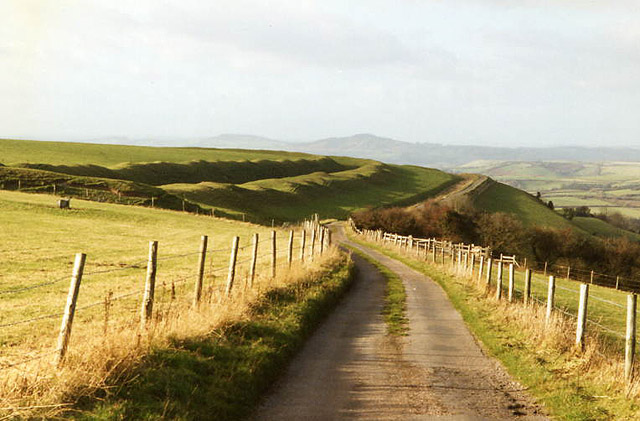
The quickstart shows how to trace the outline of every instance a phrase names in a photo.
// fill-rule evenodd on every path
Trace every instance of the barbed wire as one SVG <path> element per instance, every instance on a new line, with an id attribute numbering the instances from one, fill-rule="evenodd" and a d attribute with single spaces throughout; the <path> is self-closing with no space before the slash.
<path id="1" fill-rule="evenodd" d="M 588 318 L 587 319 L 587 323 L 589 323 L 599 328 L 600 329 L 613 334 L 622 338 L 625 338 L 625 335 L 619 332 L 605 326 L 595 321 Z"/>
<path id="2" fill-rule="evenodd" d="M 0 324 L 0 328 L 10 327 L 29 323 L 36 321 L 41 320 L 62 316 L 65 313 L 50 313 L 52 314 L 48 314 L 31 318 L 27 319 L 20 320 L 8 323 Z"/>
<path id="3" fill-rule="evenodd" d="M 58 352 L 58 349 L 44 352 L 36 356 L 28 358 L 24 360 L 18 362 L 6 364 L 4 363 L 0 363 L 0 371 L 6 370 L 12 368 L 32 362 L 38 360 L 40 360 L 46 357 L 54 354 Z"/>
<path id="4" fill-rule="evenodd" d="M 195 252 L 191 252 L 182 254 L 172 255 L 159 257 L 155 260 L 157 261 L 163 261 L 175 259 L 185 257 L 201 254 L 199 253 L 201 252 L 197 251 Z"/>
<path id="5" fill-rule="evenodd" d="M 37 284 L 26 287 L 15 289 L 8 289 L 0 291 L 0 295 L 12 294 L 31 290 L 51 285 L 58 283 L 66 279 L 70 279 L 70 276 L 62 276 L 64 277 L 57 278 L 53 280 L 47 281 Z"/>
<path id="6" fill-rule="evenodd" d="M 605 299 L 598 296 L 590 293 L 589 296 L 590 300 L 592 298 L 596 300 L 597 301 L 603 302 L 623 309 L 627 308 L 624 305 Z"/>

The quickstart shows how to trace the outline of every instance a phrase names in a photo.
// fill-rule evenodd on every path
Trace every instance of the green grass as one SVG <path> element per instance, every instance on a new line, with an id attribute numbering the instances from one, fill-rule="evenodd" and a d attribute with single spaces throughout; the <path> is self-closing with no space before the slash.
<path id="1" fill-rule="evenodd" d="M 23 140 L 0 139 L 0 162 L 5 165 L 24 163 L 62 165 L 93 165 L 110 167 L 125 163 L 145 163 L 158 161 L 179 163 L 202 160 L 207 161 L 235 161 L 261 159 L 284 159 L 307 158 L 312 155 L 301 153 L 276 151 L 197 148 L 190 148 L 135 146 L 82 143 L 64 142 L 50 142 Z"/>
<path id="2" fill-rule="evenodd" d="M 236 420 L 249 414 L 258 402 L 266 388 L 282 373 L 288 361 L 300 347 L 319 322 L 337 303 L 348 287 L 352 278 L 352 265 L 343 260 L 340 265 L 330 269 L 320 278 L 307 280 L 300 284 L 269 291 L 259 302 L 252 306 L 247 319 L 230 323 L 203 337 L 173 342 L 169 348 L 154 350 L 124 385 L 111 391 L 101 402 L 75 413 L 75 418 L 89 420 L 135 419 L 218 420 Z"/>
<path id="3" fill-rule="evenodd" d="M 604 206 L 611 204 L 605 200 L 599 198 L 595 198 L 585 197 L 583 193 L 574 193 L 574 195 L 564 195 L 561 193 L 552 193 L 554 194 L 545 195 L 545 200 L 549 200 L 553 201 L 554 205 L 561 207 L 577 207 L 581 206 L 606 205 Z"/>
<path id="4" fill-rule="evenodd" d="M 468 282 L 457 278 L 444 271 L 442 267 L 419 261 L 383 247 L 357 240 L 361 243 L 392 257 L 429 276 L 441 285 L 471 330 L 479 339 L 490 354 L 500 360 L 511 374 L 526 387 L 551 413 L 554 418 L 565 420 L 591 420 L 636 419 L 639 411 L 638 403 L 633 399 L 627 399 L 622 390 L 612 390 L 608 384 L 596 378 L 584 376 L 574 373 L 578 356 L 570 352 L 559 354 L 543 351 L 518 327 L 518 323 L 500 316 L 500 305 L 493 300 L 485 300 L 480 292 Z M 624 319 L 625 309 L 593 299 L 593 295 L 620 305 L 627 299 L 624 293 L 601 287 L 591 286 L 589 306 L 589 317 L 618 332 L 624 332 Z M 578 289 L 576 282 L 557 279 L 556 304 L 573 314 L 577 313 Z M 543 301 L 546 296 L 546 280 L 539 274 L 532 283 L 532 296 Z M 603 340 L 609 338 L 617 347 L 618 352 L 622 352 L 623 341 L 605 333 Z M 522 290 L 524 279 L 519 271 L 516 280 L 516 288 Z"/>
<path id="5" fill-rule="evenodd" d="M 545 226 L 553 228 L 564 229 L 568 228 L 575 229 L 576 227 L 569 221 L 550 209 L 534 197 L 525 192 L 501 183 L 495 183 L 475 198 L 475 204 L 478 209 L 489 212 L 503 212 L 512 214 L 517 218 L 526 226 Z"/>
<path id="6" fill-rule="evenodd" d="M 252 153 L 247 151 L 247 159 L 241 160 L 234 160 L 175 162 L 123 163 L 111 168 L 94 165 L 74 165 L 22 164 L 21 167 L 31 168 L 78 176 L 98 177 L 125 180 L 156 186 L 175 183 L 197 183 L 206 181 L 213 182 L 240 184 L 256 180 L 296 176 L 318 171 L 331 173 L 353 168 L 353 166 L 343 165 L 328 157 L 313 157 L 293 159 L 285 159 L 286 154 L 279 158 L 273 155 L 272 159 L 248 160 Z"/>
<path id="7" fill-rule="evenodd" d="M 356 248 L 347 246 L 350 250 L 376 267 L 384 277 L 386 281 L 385 296 L 385 302 L 382 313 L 387 325 L 387 330 L 390 335 L 403 336 L 407 334 L 408 330 L 408 320 L 406 316 L 406 293 L 403 282 L 395 273 L 367 254 L 361 251 Z"/>
<path id="8" fill-rule="evenodd" d="M 600 219 L 593 217 L 574 217 L 572 220 L 573 223 L 587 232 L 593 235 L 601 237 L 626 237 L 634 241 L 640 241 L 640 234 L 628 231 L 614 226 Z"/>
<path id="9" fill-rule="evenodd" d="M 478 161 L 458 168 L 466 172 L 471 171 L 487 175 L 499 181 L 534 194 L 539 191 L 545 201 L 552 200 L 556 206 L 568 207 L 587 206 L 597 209 L 599 205 L 612 207 L 628 216 L 640 218 L 640 199 L 637 194 L 640 181 L 640 162 L 608 162 L 592 163 L 562 162 L 542 162 Z"/>
<path id="10" fill-rule="evenodd" d="M 256 181 L 239 185 L 222 184 L 218 183 L 178 184 L 164 186 L 166 191 L 177 196 L 183 195 L 192 202 L 205 206 L 215 206 L 224 210 L 242 212 L 250 215 L 260 222 L 274 217 L 276 221 L 299 220 L 313 213 L 318 213 L 323 218 L 345 218 L 353 211 L 370 206 L 401 205 L 415 203 L 435 195 L 457 181 L 457 177 L 437 170 L 411 166 L 399 166 L 373 163 L 358 168 L 329 174 L 321 172 L 298 176 Z"/>
<path id="11" fill-rule="evenodd" d="M 159 241 L 159 301 L 169 300 L 168 288 L 173 282 L 187 277 L 189 282 L 176 283 L 177 293 L 180 298 L 188 301 L 191 295 L 192 281 L 196 269 L 201 235 L 210 235 L 209 250 L 220 250 L 210 254 L 206 269 L 206 288 L 214 287 L 223 283 L 233 236 L 240 235 L 240 247 L 248 246 L 255 231 L 264 239 L 269 237 L 270 228 L 180 212 L 78 200 L 72 200 L 72 210 L 57 210 L 54 196 L 0 191 L 0 233 L 0 291 L 22 288 L 58 279 L 57 283 L 33 290 L 2 296 L 0 303 L 0 324 L 63 311 L 74 254 L 81 251 L 88 255 L 78 303 L 79 307 L 102 300 L 110 289 L 116 295 L 139 291 L 144 280 L 148 246 L 150 239 Z M 0 330 L 0 343 L 2 350 L 11 353 L 23 348 L 53 347 L 59 318 L 55 317 Z M 94 329 L 102 321 L 102 308 L 98 306 L 80 311 L 73 326 L 80 338 L 83 331 Z M 134 295 L 114 303 L 114 312 L 127 313 L 138 309 L 140 295 Z M 251 248 L 241 249 L 238 260 L 243 262 L 237 272 L 244 275 Z M 260 267 L 266 268 L 269 260 L 264 256 L 259 262 Z M 283 238 L 289 233 L 278 231 Z M 280 257 L 286 252 L 282 246 Z M 99 272 L 117 269 L 108 273 Z"/>
<path id="12" fill-rule="evenodd" d="M 297 221 L 317 212 L 323 218 L 343 218 L 353 211 L 369 207 L 412 204 L 433 196 L 457 181 L 459 177 L 436 170 L 412 166 L 388 165 L 369 160 L 341 157 L 328 157 L 273 151 L 264 151 L 193 148 L 161 148 L 34 141 L 0 140 L 3 163 L 10 166 L 0 166 L 0 188 L 51 193 L 56 189 L 57 194 L 93 200 L 149 206 L 153 199 L 156 207 L 207 213 L 215 210 L 219 215 L 262 223 Z"/>

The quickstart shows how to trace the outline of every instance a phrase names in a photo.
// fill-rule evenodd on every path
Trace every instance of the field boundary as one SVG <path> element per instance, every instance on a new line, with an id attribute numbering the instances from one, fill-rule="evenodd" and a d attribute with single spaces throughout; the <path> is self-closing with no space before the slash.
<path id="1" fill-rule="evenodd" d="M 11 296 L 24 297 L 23 293 L 46 291 L 62 292 L 66 276 L 17 287 L 0 290 L 0 296 L 20 318 L 9 318 L 0 322 L 0 329 L 5 333 L 41 322 L 54 323 L 55 319 L 61 320 L 56 344 L 46 345 L 55 332 L 38 330 L 25 345 L 7 346 L 0 358 L 1 385 L 18 393 L 19 389 L 11 385 L 21 384 L 35 392 L 25 404 L 14 405 L 16 396 L 8 394 L 1 399 L 0 416 L 13 416 L 35 408 L 56 410 L 71 405 L 67 403 L 40 404 L 36 391 L 41 386 L 45 392 L 47 382 L 71 373 L 78 382 L 84 381 L 74 373 L 84 372 L 91 356 L 79 354 L 87 352 L 89 347 L 92 356 L 102 346 L 115 353 L 98 364 L 106 368 L 105 376 L 109 377 L 112 370 L 123 371 L 122 364 L 136 363 L 130 358 L 129 353 L 144 355 L 155 339 L 184 325 L 194 324 L 194 331 L 203 331 L 212 315 L 228 306 L 232 314 L 240 314 L 245 295 L 254 297 L 288 282 L 279 279 L 298 277 L 317 272 L 316 267 L 334 255 L 331 233 L 316 217 L 281 235 L 274 229 L 267 238 L 260 239 L 257 233 L 252 236 L 252 242 L 240 247 L 238 235 L 232 238 L 231 247 L 211 248 L 209 236 L 201 236 L 198 251 L 176 254 L 160 254 L 158 241 L 149 241 L 148 258 L 144 261 L 85 271 L 85 265 L 89 260 L 86 253 L 77 253 L 72 267 L 66 302 L 59 310 L 32 314 L 29 303 L 11 308 Z M 95 288 L 90 281 L 85 287 L 82 279 L 95 275 L 112 277 L 117 282 L 120 272 L 138 270 L 135 275 L 145 282 L 132 290 L 116 294 L 106 285 L 104 300 L 78 305 L 83 289 L 88 287 L 95 296 Z M 197 257 L 197 264 L 189 270 L 190 274 L 164 276 L 157 263 Z M 213 267 L 213 256 L 218 256 L 216 262 L 229 255 L 228 266 Z M 84 386 L 83 396 L 93 388 L 101 388 L 100 381 L 90 378 L 98 383 Z M 70 344 L 70 340 L 79 323 L 82 328 L 79 337 Z M 114 307 L 117 302 L 127 303 L 123 309 Z M 74 346 L 78 348 L 69 359 L 68 353 Z M 215 278 L 224 279 L 224 283 L 215 283 Z M 110 334 L 118 344 L 106 339 Z M 238 257 L 242 249 L 246 258 Z M 39 335 L 47 340 L 38 340 Z M 41 307 L 35 306 L 34 312 Z"/>

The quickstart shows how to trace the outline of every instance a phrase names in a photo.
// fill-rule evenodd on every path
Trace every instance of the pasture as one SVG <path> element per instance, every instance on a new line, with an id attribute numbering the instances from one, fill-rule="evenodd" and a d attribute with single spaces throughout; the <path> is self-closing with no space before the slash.
<path id="1" fill-rule="evenodd" d="M 316 212 L 323 218 L 344 218 L 352 211 L 372 206 L 407 205 L 432 197 L 460 179 L 456 176 L 432 169 L 413 166 L 389 165 L 369 160 L 340 157 L 329 157 L 287 152 L 196 148 L 169 148 L 0 140 L 3 164 L 0 168 L 0 188 L 63 195 L 86 199 L 165 208 L 211 214 L 260 223 L 299 221 Z"/>

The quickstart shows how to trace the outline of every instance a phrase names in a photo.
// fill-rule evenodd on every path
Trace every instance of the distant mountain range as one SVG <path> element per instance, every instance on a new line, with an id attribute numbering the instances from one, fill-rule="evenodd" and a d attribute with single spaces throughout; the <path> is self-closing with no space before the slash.
<path id="1" fill-rule="evenodd" d="M 347 156 L 372 159 L 395 164 L 408 164 L 432 167 L 451 170 L 477 160 L 496 161 L 523 161 L 527 162 L 546 161 L 569 161 L 598 162 L 607 161 L 640 162 L 640 149 L 632 148 L 560 146 L 556 147 L 518 147 L 514 148 L 467 145 L 449 145 L 430 143 L 414 143 L 376 136 L 371 134 L 358 134 L 346 137 L 336 137 L 307 142 L 287 142 L 259 136 L 234 134 L 223 134 L 218 136 L 181 141 L 186 146 L 222 148 L 281 150 L 326 155 Z M 166 139 L 155 142 L 146 139 L 138 141 L 114 142 L 113 143 L 168 145 Z"/>

